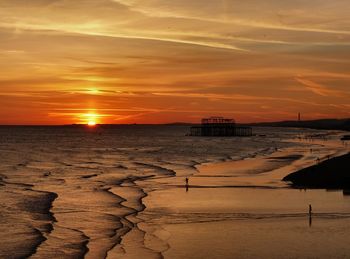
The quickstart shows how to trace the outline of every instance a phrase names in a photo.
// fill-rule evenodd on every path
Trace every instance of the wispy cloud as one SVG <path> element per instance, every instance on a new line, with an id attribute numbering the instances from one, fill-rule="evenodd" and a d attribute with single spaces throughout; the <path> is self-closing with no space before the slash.
<path id="1" fill-rule="evenodd" d="M 280 9 L 276 9 L 274 15 L 270 15 L 278 5 L 279 8 L 290 8 L 291 1 L 285 1 L 287 4 L 278 4 L 273 1 L 268 1 L 264 4 L 254 3 L 251 5 L 243 3 L 240 1 L 222 1 L 222 4 L 215 2 L 215 4 L 208 3 L 208 8 L 199 9 L 197 4 L 186 4 L 182 1 L 179 3 L 174 3 L 174 1 L 169 1 L 165 4 L 160 1 L 155 1 L 151 4 L 144 4 L 144 1 L 112 0 L 129 7 L 130 9 L 151 17 L 175 18 L 202 21 L 203 22 L 211 22 L 225 24 L 237 25 L 260 28 L 274 29 L 290 31 L 309 32 L 315 32 L 335 34 L 342 34 L 349 35 L 350 31 L 346 29 L 329 29 L 312 26 L 316 24 L 315 21 L 330 23 L 320 14 L 318 15 L 313 7 L 315 5 L 328 8 L 330 7 L 322 1 L 314 0 L 314 5 L 304 5 L 304 12 L 286 9 L 282 9 L 283 15 Z M 305 23 L 297 22 L 291 23 L 290 20 L 293 20 L 296 15 Z M 254 13 L 255 17 L 248 16 L 245 12 L 247 9 Z M 236 9 L 233 16 L 227 13 Z M 310 16 L 307 11 L 314 11 L 314 15 Z M 342 12 L 338 9 L 339 13 L 331 13 L 335 16 Z M 266 19 L 269 14 L 270 22 Z M 253 5 L 262 7 L 258 9 Z M 340 2 L 339 9 L 343 6 Z M 300 23 L 299 26 L 292 25 Z M 344 7 L 348 7 L 346 2 Z M 338 16 L 337 20 L 341 20 Z"/>
<path id="2" fill-rule="evenodd" d="M 338 90 L 335 90 L 330 88 L 326 86 L 310 80 L 304 78 L 298 77 L 294 79 L 304 86 L 310 91 L 318 95 L 323 96 L 334 96 L 339 97 L 343 95 L 344 95 L 344 93 Z"/>
<path id="3" fill-rule="evenodd" d="M 190 121 L 201 116 L 220 114 L 236 115 L 245 121 L 283 119 L 293 116 L 301 108 L 308 117 L 330 114 L 337 116 L 348 116 L 350 109 L 346 104 L 350 98 L 348 65 L 350 58 L 349 1 L 301 0 L 268 0 L 264 1 L 214 0 L 191 1 L 185 0 L 77 0 L 71 1 L 51 0 L 13 1 L 0 1 L 0 97 L 0 124 L 7 117 L 7 121 L 29 121 L 55 123 L 75 123 L 78 115 L 95 110 L 102 122 L 148 122 L 162 122 L 172 120 Z"/>

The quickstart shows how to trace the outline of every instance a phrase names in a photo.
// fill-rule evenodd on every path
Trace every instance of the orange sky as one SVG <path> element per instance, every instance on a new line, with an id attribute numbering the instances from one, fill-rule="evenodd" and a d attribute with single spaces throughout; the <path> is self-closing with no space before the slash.
<path id="1" fill-rule="evenodd" d="M 227 0 L 83 0 L 13 0 L 0 2 L 0 124 L 59 124 L 86 123 L 92 120 L 98 123 L 139 123 L 198 122 L 200 118 L 207 116 L 220 116 L 233 117 L 239 122 L 269 121 L 295 119 L 300 111 L 304 119 L 350 117 L 350 2 L 346 0 L 285 0 L 249 1 Z"/>

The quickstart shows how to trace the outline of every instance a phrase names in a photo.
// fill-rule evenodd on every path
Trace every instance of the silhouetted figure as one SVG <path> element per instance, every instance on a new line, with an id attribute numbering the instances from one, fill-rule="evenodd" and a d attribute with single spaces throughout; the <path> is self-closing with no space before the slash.
<path id="1" fill-rule="evenodd" d="M 313 149 L 310 149 L 310 153 L 314 152 L 313 151 Z"/>
<path id="2" fill-rule="evenodd" d="M 185 181 L 186 192 L 188 192 L 189 184 L 189 178 L 187 177 L 186 176 Z"/>
<path id="3" fill-rule="evenodd" d="M 310 203 L 309 205 L 309 227 L 313 226 L 312 225 L 312 207 Z"/>

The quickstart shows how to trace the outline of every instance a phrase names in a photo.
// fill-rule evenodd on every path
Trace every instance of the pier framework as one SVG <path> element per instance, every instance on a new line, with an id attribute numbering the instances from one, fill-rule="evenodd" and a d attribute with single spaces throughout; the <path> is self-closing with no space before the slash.
<path id="1" fill-rule="evenodd" d="M 221 117 L 212 117 L 208 118 L 203 118 L 200 126 L 195 126 L 191 127 L 190 135 L 193 136 L 252 136 L 252 127 L 247 127 L 237 126 L 233 119 L 228 119 Z"/>

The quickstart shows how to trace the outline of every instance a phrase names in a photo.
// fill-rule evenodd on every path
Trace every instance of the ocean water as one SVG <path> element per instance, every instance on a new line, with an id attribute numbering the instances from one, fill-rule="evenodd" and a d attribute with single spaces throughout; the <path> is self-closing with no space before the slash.
<path id="1" fill-rule="evenodd" d="M 311 195 L 290 188 L 279 180 L 287 174 L 314 163 L 316 158 L 345 153 L 346 149 L 339 140 L 340 132 L 331 132 L 301 129 L 254 128 L 255 136 L 242 138 L 211 138 L 186 136 L 189 130 L 188 126 L 154 126 L 130 125 L 126 126 L 100 126 L 93 128 L 81 126 L 49 127 L 0 127 L 0 258 L 141 258 L 185 258 L 194 258 L 208 247 L 208 236 L 218 223 L 224 236 L 216 236 L 215 241 L 222 239 L 222 247 L 216 245 L 221 252 L 210 257 L 225 258 L 242 255 L 230 246 L 225 235 L 235 241 L 231 233 L 247 230 L 245 252 L 261 244 L 251 236 L 258 234 L 251 230 L 261 226 L 262 232 L 276 221 L 274 229 L 286 219 L 296 219 L 292 224 L 298 224 L 305 216 L 303 209 L 309 201 L 320 205 L 319 219 L 340 218 L 346 221 L 350 210 L 348 200 L 344 201 L 339 193 L 328 195 Z M 190 190 L 184 190 L 184 177 L 190 177 Z M 267 248 L 261 249 L 261 254 L 280 256 Z M 253 252 L 245 254 L 248 259 L 257 255 Z M 324 205 L 324 199 L 333 204 L 330 208 Z M 197 223 L 202 232 L 193 231 Z M 303 137 L 318 135 L 312 140 Z M 265 219 L 263 225 L 259 225 L 260 218 Z M 242 219 L 246 224 L 238 224 Z M 187 235 L 183 236 L 184 231 L 189 231 Z M 335 223 L 327 221 L 328 226 Z M 350 232 L 341 233 L 347 236 Z M 180 242 L 187 238 L 188 242 Z"/>

